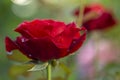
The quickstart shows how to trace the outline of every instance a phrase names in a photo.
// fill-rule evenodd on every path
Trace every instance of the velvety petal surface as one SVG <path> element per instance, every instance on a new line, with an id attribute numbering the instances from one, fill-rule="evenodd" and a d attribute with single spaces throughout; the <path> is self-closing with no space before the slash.
<path id="1" fill-rule="evenodd" d="M 99 29 L 98 30 L 109 28 L 116 24 L 116 22 L 114 18 L 113 18 L 111 14 L 107 13 L 103 13 L 100 17 L 86 22 L 82 25 L 86 26 L 86 29 L 89 31 L 97 29 L 95 30 Z"/>
<path id="2" fill-rule="evenodd" d="M 17 45 L 8 37 L 6 37 L 5 40 L 5 45 L 7 52 L 11 52 L 12 50 L 17 49 Z"/>
<path id="3" fill-rule="evenodd" d="M 47 36 L 49 36 L 54 37 L 62 32 L 63 32 L 63 31 L 66 26 L 63 22 L 59 22 L 51 20 L 40 20 L 36 19 L 38 20 L 34 20 L 30 22 L 26 22 L 28 21 L 21 23 L 23 24 L 20 24 L 18 28 L 17 28 L 14 30 L 22 34 L 23 36 L 28 37 L 30 36 L 36 38 Z"/>
<path id="4" fill-rule="evenodd" d="M 23 53 L 24 54 L 30 58 L 34 59 L 35 60 L 47 61 L 48 60 L 55 59 L 65 56 L 66 54 L 67 49 L 61 49 L 63 48 L 60 49 L 55 46 L 50 40 L 48 37 L 41 38 L 37 39 L 29 39 L 28 41 L 22 42 L 22 39 L 24 38 L 18 37 L 16 42 L 19 46 L 20 49 Z"/>
<path id="5" fill-rule="evenodd" d="M 80 33 L 81 30 L 84 30 L 80 28 L 77 28 L 76 24 L 74 23 L 67 24 L 67 25 L 63 22 L 52 20 L 42 20 L 36 19 L 32 21 L 29 21 L 31 22 L 26 21 L 20 24 L 15 30 L 15 31 L 20 33 L 22 35 L 15 38 L 17 39 L 13 41 L 7 37 L 6 37 L 5 41 L 6 45 L 6 50 L 9 52 L 15 49 L 19 50 L 21 52 L 29 58 L 35 60 L 39 60 L 45 62 L 50 60 L 62 58 L 76 51 L 82 45 L 84 40 L 85 40 L 85 32 L 82 36 Z M 74 43 L 75 41 L 75 45 Z"/>
<path id="6" fill-rule="evenodd" d="M 83 31 L 83 33 L 80 37 L 79 35 L 79 38 L 75 39 L 74 38 L 68 50 L 68 53 L 72 53 L 79 49 L 82 45 L 86 38 L 86 29 L 84 27 L 80 29 L 82 30 L 80 31 Z"/>
<path id="7" fill-rule="evenodd" d="M 72 42 L 73 39 L 78 32 L 79 34 L 80 29 L 75 27 L 77 26 L 73 23 L 71 23 L 67 25 L 67 26 L 62 33 L 56 36 L 53 40 L 54 43 L 57 47 L 62 48 L 68 48 Z"/>

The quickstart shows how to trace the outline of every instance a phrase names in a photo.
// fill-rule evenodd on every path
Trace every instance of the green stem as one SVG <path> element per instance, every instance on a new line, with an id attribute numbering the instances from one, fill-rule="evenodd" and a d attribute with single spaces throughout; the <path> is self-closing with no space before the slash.
<path id="1" fill-rule="evenodd" d="M 79 14 L 77 21 L 77 26 L 81 26 L 83 22 L 84 10 L 84 0 L 80 0 L 80 3 Z"/>
<path id="2" fill-rule="evenodd" d="M 47 80 L 51 80 L 51 64 L 49 63 L 47 67 Z"/>

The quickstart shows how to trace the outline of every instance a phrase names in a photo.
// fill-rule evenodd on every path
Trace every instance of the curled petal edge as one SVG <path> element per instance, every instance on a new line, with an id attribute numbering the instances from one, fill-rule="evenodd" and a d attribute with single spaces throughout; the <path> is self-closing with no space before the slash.
<path id="1" fill-rule="evenodd" d="M 82 31 L 84 31 L 82 35 L 77 39 L 73 40 L 71 46 L 69 48 L 68 53 L 72 53 L 79 49 L 82 45 L 86 38 L 87 31 L 85 27 L 83 27 L 79 30 Z"/>

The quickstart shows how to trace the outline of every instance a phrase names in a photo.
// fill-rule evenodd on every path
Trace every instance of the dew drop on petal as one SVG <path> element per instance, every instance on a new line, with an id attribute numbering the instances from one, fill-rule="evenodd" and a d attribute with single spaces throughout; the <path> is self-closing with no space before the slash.
<path id="1" fill-rule="evenodd" d="M 76 42 L 77 41 L 73 41 L 74 45 Z"/>
<path id="2" fill-rule="evenodd" d="M 29 54 L 29 58 L 30 57 L 33 55 Z"/>
<path id="3" fill-rule="evenodd" d="M 22 42 L 25 42 L 24 38 L 23 40 L 22 38 Z"/>
<path id="4" fill-rule="evenodd" d="M 69 50 L 68 48 L 67 52 L 71 51 Z"/>

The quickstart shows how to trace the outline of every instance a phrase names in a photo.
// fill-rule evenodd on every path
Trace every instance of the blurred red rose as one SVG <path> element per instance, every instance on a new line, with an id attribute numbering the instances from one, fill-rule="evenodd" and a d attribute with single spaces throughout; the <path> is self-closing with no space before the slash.
<path id="1" fill-rule="evenodd" d="M 74 52 L 78 49 L 79 49 L 83 42 L 84 42 L 86 35 L 86 33 L 84 32 L 81 36 L 80 32 L 81 30 L 86 31 L 85 30 L 84 28 L 77 28 L 75 24 L 73 23 L 71 23 L 67 25 L 62 22 L 60 22 L 52 20 L 34 20 L 30 22 L 24 22 L 18 26 L 19 27 L 15 29 L 15 31 L 20 33 L 21 35 L 22 36 L 18 36 L 15 41 L 13 41 L 8 37 L 6 37 L 5 42 L 6 46 L 6 50 L 9 52 L 16 49 L 20 50 L 21 52 L 29 58 L 36 60 L 39 60 L 44 62 L 50 60 L 54 59 L 58 59 L 66 56 Z"/>
<path id="2" fill-rule="evenodd" d="M 101 30 L 112 27 L 112 26 L 116 24 L 116 21 L 113 16 L 111 12 L 104 8 L 102 5 L 98 4 L 90 4 L 92 5 L 85 6 L 84 13 L 83 24 L 84 28 L 85 26 L 88 31 L 97 30 Z M 74 13 L 75 16 L 78 16 L 79 14 L 79 9 L 76 9 Z"/>

